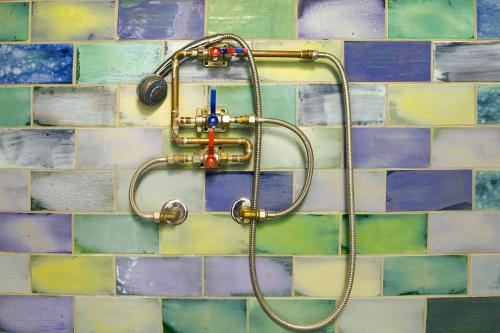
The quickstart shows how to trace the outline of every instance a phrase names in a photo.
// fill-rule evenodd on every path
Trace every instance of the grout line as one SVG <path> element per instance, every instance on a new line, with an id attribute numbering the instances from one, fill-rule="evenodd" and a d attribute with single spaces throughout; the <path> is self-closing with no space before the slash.
<path id="1" fill-rule="evenodd" d="M 119 0 L 115 0 L 114 20 L 114 25 L 115 29 L 114 30 L 114 35 L 113 37 L 115 41 L 118 41 L 119 39 L 118 28 L 119 30 L 119 4 L 120 6 Z"/>
<path id="2" fill-rule="evenodd" d="M 473 37 L 473 41 L 477 41 L 478 37 L 477 22 L 477 0 L 473 0 Z"/>

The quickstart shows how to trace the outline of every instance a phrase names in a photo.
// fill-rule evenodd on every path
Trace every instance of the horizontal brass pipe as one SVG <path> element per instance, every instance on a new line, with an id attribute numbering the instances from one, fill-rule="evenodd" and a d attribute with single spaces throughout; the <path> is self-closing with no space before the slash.
<path id="1" fill-rule="evenodd" d="M 314 59 L 314 52 L 318 53 L 316 52 L 318 51 L 308 50 L 295 51 L 279 50 L 251 50 L 252 53 L 254 57 L 259 57 L 294 58 L 310 59 Z"/>

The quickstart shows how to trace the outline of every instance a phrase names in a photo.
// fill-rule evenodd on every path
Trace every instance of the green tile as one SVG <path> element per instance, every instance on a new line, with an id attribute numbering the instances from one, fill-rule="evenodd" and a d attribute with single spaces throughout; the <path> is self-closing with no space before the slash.
<path id="1" fill-rule="evenodd" d="M 335 301 L 326 299 L 318 300 L 276 299 L 268 300 L 269 305 L 286 319 L 294 322 L 303 323 L 311 323 L 322 319 L 329 314 L 335 305 Z M 249 300 L 250 322 L 250 333 L 286 333 L 291 331 L 280 326 L 267 316 L 255 299 Z M 333 323 L 325 328 L 315 331 L 324 333 L 333 331 Z"/>
<path id="2" fill-rule="evenodd" d="M 220 30 L 237 34 L 245 38 L 278 38 L 291 39 L 295 38 L 295 1 L 285 0 L 256 0 L 252 1 L 240 0 L 218 0 L 216 1 L 208 1 L 208 35 L 222 31 Z"/>
<path id="3" fill-rule="evenodd" d="M 357 253 L 362 254 L 425 254 L 427 250 L 427 214 L 361 214 L 356 216 Z M 342 253 L 348 253 L 349 249 L 348 242 L 347 214 L 343 219 Z"/>
<path id="4" fill-rule="evenodd" d="M 28 39 L 29 25 L 29 2 L 20 2 L 18 3 L 0 3 L 0 20 L 1 24 L 0 29 L 0 41 L 24 41 Z"/>
<path id="5" fill-rule="evenodd" d="M 120 215 L 87 214 L 83 215 L 75 215 L 74 220 L 75 245 L 77 253 L 158 253 L 159 249 L 159 238 L 158 225 L 141 219 L 133 215 Z"/>
<path id="6" fill-rule="evenodd" d="M 406 257 L 386 257 L 384 261 L 384 296 L 403 295 L 423 295 L 446 294 L 465 294 L 467 291 L 467 256 L 410 256 Z"/>
<path id="7" fill-rule="evenodd" d="M 31 123 L 31 88 L 27 87 L 4 87 L 0 89 L 0 126 L 29 126 Z"/>
<path id="8" fill-rule="evenodd" d="M 390 38 L 473 38 L 474 28 L 474 0 L 428 0 L 424 1 L 406 0 L 389 0 L 388 9 L 388 30 Z"/>
<path id="9" fill-rule="evenodd" d="M 130 83 L 135 84 L 145 76 L 153 72 L 160 65 L 162 58 L 162 46 L 160 42 L 140 42 L 135 43 L 100 43 L 96 44 L 90 43 L 81 44 L 77 45 L 77 79 L 78 83 Z"/>

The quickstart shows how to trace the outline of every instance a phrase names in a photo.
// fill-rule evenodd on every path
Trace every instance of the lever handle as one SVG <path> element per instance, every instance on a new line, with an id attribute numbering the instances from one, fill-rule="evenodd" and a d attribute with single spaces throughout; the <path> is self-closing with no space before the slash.
<path id="1" fill-rule="evenodd" d="M 216 91 L 217 90 L 213 89 L 210 92 L 210 114 L 207 118 L 207 124 L 211 127 L 216 127 L 219 121 L 218 118 L 216 114 Z"/>

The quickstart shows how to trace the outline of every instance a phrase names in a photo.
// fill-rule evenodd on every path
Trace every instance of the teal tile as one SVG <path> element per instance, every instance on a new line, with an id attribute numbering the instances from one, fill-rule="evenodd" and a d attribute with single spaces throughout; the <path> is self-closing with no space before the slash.
<path id="1" fill-rule="evenodd" d="M 384 296 L 407 295 L 424 295 L 447 294 L 465 294 L 467 291 L 467 256 L 413 256 L 409 257 L 386 257 L 384 261 Z"/>
<path id="2" fill-rule="evenodd" d="M 495 210 L 500 209 L 500 170 L 493 170 L 489 171 L 483 170 L 485 171 L 475 171 L 475 210 Z"/>
<path id="3" fill-rule="evenodd" d="M 477 88 L 477 124 L 500 124 L 500 85 L 479 85 Z"/>
<path id="4" fill-rule="evenodd" d="M 28 39 L 29 29 L 29 2 L 20 2 L 18 3 L 0 3 L 0 22 L 2 22 L 0 29 L 0 41 L 24 41 Z"/>
<path id="5" fill-rule="evenodd" d="M 31 88 L 27 87 L 2 87 L 0 90 L 0 126 L 29 126 L 31 123 Z"/>

